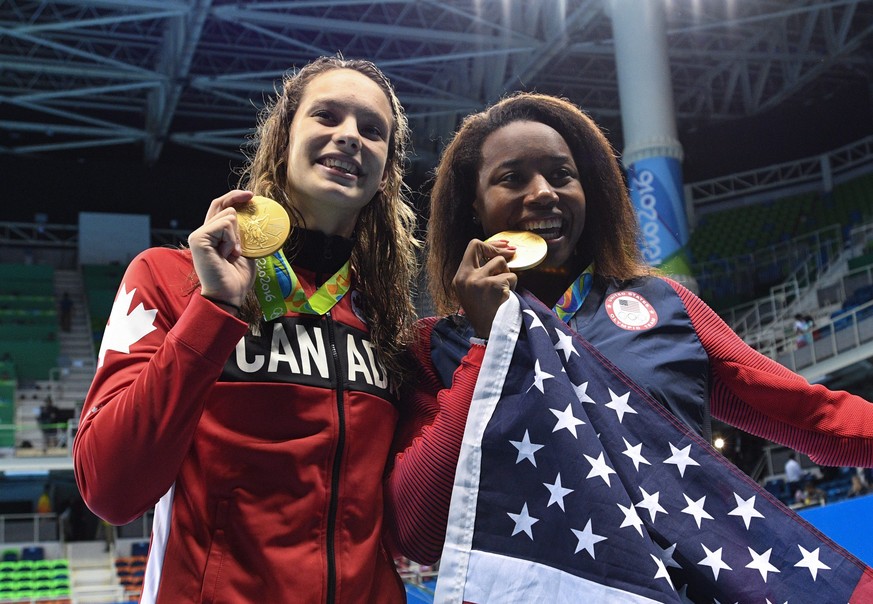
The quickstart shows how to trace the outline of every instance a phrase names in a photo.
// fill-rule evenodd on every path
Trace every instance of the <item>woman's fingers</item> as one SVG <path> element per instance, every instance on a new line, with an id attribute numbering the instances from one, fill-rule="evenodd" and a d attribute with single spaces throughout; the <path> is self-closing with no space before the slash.
<path id="1" fill-rule="evenodd" d="M 481 337 L 487 337 L 497 310 L 517 284 L 517 276 L 508 269 L 507 262 L 514 254 L 515 248 L 503 242 L 495 242 L 487 243 L 474 239 L 468 245 L 453 282 L 458 299 L 477 335 Z"/>
<path id="2" fill-rule="evenodd" d="M 211 295 L 238 305 L 242 303 L 254 275 L 253 261 L 242 257 L 236 207 L 247 202 L 252 198 L 251 192 L 235 190 L 213 200 L 210 205 L 203 224 L 189 235 L 188 241 L 195 267 L 204 295 Z"/>
<path id="3" fill-rule="evenodd" d="M 217 215 L 226 209 L 231 208 L 250 201 L 253 196 L 253 192 L 236 189 L 228 192 L 217 198 L 213 199 L 208 209 L 204 223 L 208 222 Z"/>
<path id="4" fill-rule="evenodd" d="M 200 242 L 215 248 L 219 255 L 225 258 L 232 259 L 241 254 L 239 235 L 236 218 L 236 209 L 239 205 L 248 203 L 254 195 L 249 191 L 233 190 L 211 201 L 203 225 L 192 234 L 193 237 L 196 233 L 205 235 Z M 193 245 L 190 236 L 188 245 Z"/>
<path id="5" fill-rule="evenodd" d="M 515 247 L 509 245 L 507 241 L 501 240 L 486 243 L 477 239 L 472 239 L 467 247 L 462 262 L 472 267 L 479 268 L 483 267 L 495 258 L 502 258 L 506 261 L 511 260 L 515 253 Z"/>
<path id="6" fill-rule="evenodd" d="M 232 207 L 224 209 L 208 218 L 206 222 L 190 234 L 188 239 L 189 245 L 192 249 L 199 248 L 213 248 L 222 258 L 228 258 L 241 253 L 236 212 Z"/>

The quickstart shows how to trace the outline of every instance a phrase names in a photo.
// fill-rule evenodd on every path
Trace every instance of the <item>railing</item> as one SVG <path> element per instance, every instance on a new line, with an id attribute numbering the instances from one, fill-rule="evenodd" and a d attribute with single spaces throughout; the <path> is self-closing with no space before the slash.
<path id="1" fill-rule="evenodd" d="M 9 435 L 13 436 L 7 442 L 14 442 L 16 456 L 29 457 L 69 457 L 71 453 L 71 445 L 78 427 L 76 420 L 54 424 L 23 423 L 9 424 L 0 424 L 0 433 L 5 437 Z M 40 437 L 44 438 L 43 428 L 56 431 L 58 441 L 50 446 L 45 443 L 33 443 L 28 436 L 40 429 Z"/>
<path id="2" fill-rule="evenodd" d="M 154 518 L 154 511 L 152 508 L 142 516 L 125 525 L 114 527 L 116 531 L 116 536 L 121 539 L 141 539 L 148 540 L 151 534 L 152 526 Z"/>
<path id="3" fill-rule="evenodd" d="M 775 345 L 775 349 L 765 349 L 760 351 L 786 367 L 807 377 L 811 381 L 817 381 L 825 374 L 873 355 L 868 348 L 873 348 L 873 300 L 836 316 L 828 323 L 818 326 L 813 332 L 813 344 L 797 347 L 793 339 L 785 339 Z M 821 365 L 828 361 L 828 368 L 820 369 Z"/>
<path id="4" fill-rule="evenodd" d="M 16 514 L 0 515 L 0 543 L 52 542 L 61 540 L 62 535 L 59 529 L 59 520 L 56 514 Z"/>
<path id="5" fill-rule="evenodd" d="M 73 225 L 35 222 L 8 222 L 0 221 L 0 246 L 20 246 L 28 248 L 56 248 L 77 251 L 79 242 L 79 228 L 77 223 Z M 186 243 L 190 230 L 178 229 L 163 229 L 155 228 L 150 231 L 152 245 L 159 246 L 167 245 L 178 246 Z"/>
<path id="6" fill-rule="evenodd" d="M 768 296 L 727 310 L 722 315 L 726 322 L 742 337 L 775 323 L 791 314 L 794 303 L 812 291 L 819 278 L 832 266 L 840 260 L 844 246 L 840 226 L 833 225 L 795 239 L 791 242 L 756 252 L 755 255 L 744 256 L 733 260 L 746 259 L 748 263 L 745 268 L 761 265 L 756 263 L 767 263 L 763 256 L 769 253 L 772 257 L 771 263 L 794 261 L 790 275 L 785 281 L 771 288 Z"/>
<path id="7" fill-rule="evenodd" d="M 815 292 L 816 304 L 819 308 L 838 303 L 847 299 L 861 287 L 873 285 L 873 264 L 847 272 L 831 283 L 823 287 L 817 288 Z M 774 325 L 770 329 L 746 339 L 748 343 L 752 344 L 761 352 L 774 359 L 794 348 L 797 334 L 788 325 L 789 319 L 785 316 L 786 323 Z M 841 321 L 841 317 L 832 317 L 825 321 L 819 320 L 819 324 L 813 334 L 821 334 L 825 333 L 832 321 Z"/>

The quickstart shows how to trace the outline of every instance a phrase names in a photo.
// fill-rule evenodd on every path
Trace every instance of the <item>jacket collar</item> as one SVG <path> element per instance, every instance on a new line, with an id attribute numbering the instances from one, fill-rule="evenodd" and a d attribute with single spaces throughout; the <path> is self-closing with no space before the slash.
<path id="1" fill-rule="evenodd" d="M 324 233 L 303 228 L 294 228 L 286 248 L 286 254 L 293 265 L 300 268 L 311 271 L 317 275 L 331 275 L 338 271 L 350 257 L 355 243 L 354 239 Z"/>

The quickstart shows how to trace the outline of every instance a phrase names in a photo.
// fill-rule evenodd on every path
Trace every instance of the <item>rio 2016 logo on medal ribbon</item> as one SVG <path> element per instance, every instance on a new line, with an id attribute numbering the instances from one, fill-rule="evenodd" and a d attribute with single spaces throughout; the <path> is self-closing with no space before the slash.
<path id="1" fill-rule="evenodd" d="M 681 167 L 678 159 L 667 157 L 654 157 L 636 161 L 628 170 L 631 196 L 636 209 L 643 237 L 642 252 L 644 258 L 650 265 L 659 267 L 669 274 L 690 275 L 691 271 L 686 249 L 689 239 L 688 225 L 684 205 L 684 197 L 681 187 Z"/>

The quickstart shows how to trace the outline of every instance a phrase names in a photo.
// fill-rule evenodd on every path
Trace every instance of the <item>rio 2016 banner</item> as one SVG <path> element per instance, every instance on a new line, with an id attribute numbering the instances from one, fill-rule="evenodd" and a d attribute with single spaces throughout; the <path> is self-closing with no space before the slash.
<path id="1" fill-rule="evenodd" d="M 631 196 L 638 215 L 642 234 L 642 251 L 644 259 L 651 265 L 660 268 L 671 275 L 691 275 L 690 264 L 687 249 L 689 233 L 682 188 L 681 166 L 679 160 L 671 157 L 654 157 L 640 160 L 629 167 L 628 172 Z"/>

